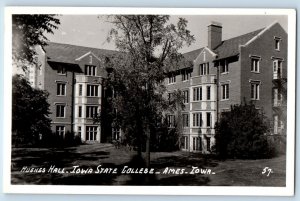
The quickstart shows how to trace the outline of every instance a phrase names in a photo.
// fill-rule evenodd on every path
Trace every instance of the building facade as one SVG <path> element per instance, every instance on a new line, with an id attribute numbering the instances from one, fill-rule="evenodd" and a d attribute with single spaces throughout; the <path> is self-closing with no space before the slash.
<path id="1" fill-rule="evenodd" d="M 284 100 L 284 95 L 286 90 L 287 66 L 287 34 L 278 23 L 274 23 L 267 27 L 239 36 L 226 40 L 222 40 L 222 25 L 215 22 L 208 26 L 208 45 L 197 50 L 184 54 L 184 58 L 193 62 L 192 67 L 180 68 L 172 71 L 166 79 L 165 83 L 170 94 L 174 91 L 179 90 L 183 93 L 185 106 L 180 118 L 183 129 L 182 136 L 182 149 L 188 151 L 207 153 L 211 152 L 211 149 L 215 142 L 215 124 L 220 117 L 220 114 L 230 110 L 231 105 L 253 102 L 257 108 L 264 112 L 271 122 L 273 134 L 284 134 L 284 130 L 286 126 L 286 100 Z M 176 114 L 168 114 L 168 120 L 175 122 Z M 170 121 L 169 125 L 173 125 Z"/>
<path id="2" fill-rule="evenodd" d="M 265 28 L 226 40 L 222 40 L 222 27 L 220 23 L 213 22 L 208 28 L 208 46 L 183 54 L 185 60 L 193 64 L 188 66 L 184 65 L 180 68 L 171 70 L 165 80 L 168 95 L 171 96 L 174 91 L 180 90 L 184 96 L 184 109 L 178 114 L 166 113 L 170 128 L 179 118 L 182 126 L 181 140 L 182 144 L 182 150 L 195 152 L 210 153 L 215 141 L 215 124 L 219 119 L 222 112 L 230 110 L 231 105 L 252 101 L 256 105 L 257 109 L 261 109 L 272 122 L 274 134 L 282 134 L 285 126 L 284 119 L 284 112 L 286 108 L 284 101 L 284 92 L 287 74 L 287 34 L 277 22 Z M 50 94 L 49 101 L 51 108 L 52 130 L 61 136 L 68 132 L 73 132 L 80 136 L 83 142 L 105 142 L 106 138 L 101 127 L 93 122 L 93 116 L 101 112 L 102 103 L 105 98 L 105 94 L 103 90 L 103 82 L 107 75 L 104 59 L 118 52 L 107 50 L 55 43 L 50 43 L 43 49 L 38 49 L 38 61 L 40 65 L 36 70 L 31 70 L 31 83 L 36 87 L 47 90 Z M 117 139 L 121 131 L 109 131 L 112 139 Z"/>
<path id="3" fill-rule="evenodd" d="M 35 87 L 49 91 L 50 114 L 52 131 L 63 137 L 67 132 L 71 132 L 75 133 L 81 137 L 82 141 L 91 143 L 104 141 L 101 137 L 101 130 L 100 123 L 95 124 L 93 119 L 95 115 L 99 114 L 101 110 L 103 98 L 103 82 L 107 75 L 107 72 L 104 65 L 106 57 L 117 52 L 113 51 L 96 49 L 78 46 L 54 43 L 51 43 L 43 49 L 38 49 L 38 58 L 39 66 L 32 74 L 36 75 L 36 80 L 30 80 Z"/>

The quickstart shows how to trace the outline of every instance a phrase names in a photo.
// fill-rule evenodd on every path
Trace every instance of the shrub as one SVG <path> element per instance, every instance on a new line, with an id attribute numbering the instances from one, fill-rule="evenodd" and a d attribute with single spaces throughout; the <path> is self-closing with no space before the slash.
<path id="1" fill-rule="evenodd" d="M 250 104 L 244 103 L 246 104 L 231 106 L 231 110 L 227 112 L 222 113 L 220 120 L 216 125 L 216 144 L 214 148 L 218 156 L 223 159 L 228 158 L 252 159 L 265 158 L 269 158 L 274 156 L 275 152 L 274 147 L 271 142 L 269 142 L 267 133 L 268 133 L 270 127 L 266 118 L 262 111 L 256 109 L 254 104 L 250 103 Z"/>

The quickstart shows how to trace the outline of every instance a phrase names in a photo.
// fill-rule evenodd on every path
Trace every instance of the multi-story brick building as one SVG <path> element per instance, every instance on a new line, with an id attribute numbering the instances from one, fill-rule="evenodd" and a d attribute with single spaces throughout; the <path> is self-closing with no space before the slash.
<path id="1" fill-rule="evenodd" d="M 185 59 L 192 61 L 193 65 L 189 67 L 184 67 L 170 72 L 168 77 L 165 82 L 167 87 L 168 93 L 180 89 L 183 93 L 185 97 L 184 102 L 186 106 L 181 116 L 183 128 L 182 137 L 182 146 L 183 150 L 193 151 L 210 152 L 215 140 L 214 137 L 215 132 L 214 127 L 217 120 L 222 112 L 230 110 L 231 105 L 252 101 L 258 109 L 261 109 L 273 124 L 273 134 L 281 134 L 284 127 L 284 113 L 286 106 L 283 102 L 283 91 L 284 91 L 287 73 L 287 34 L 278 23 L 274 23 L 267 27 L 239 36 L 226 40 L 222 40 L 222 26 L 218 23 L 212 23 L 208 28 L 208 46 L 197 50 L 184 54 Z M 175 114 L 168 114 L 169 121 L 175 121 Z"/>
<path id="2" fill-rule="evenodd" d="M 43 49 L 38 49 L 38 59 L 40 66 L 35 73 L 38 80 L 31 82 L 36 84 L 36 86 L 49 92 L 49 99 L 52 123 L 51 123 L 53 131 L 62 136 L 67 132 L 73 132 L 80 136 L 83 141 L 90 142 L 101 142 L 101 130 L 100 125 L 94 124 L 93 119 L 94 115 L 100 112 L 101 108 L 101 104 L 103 99 L 102 84 L 107 74 L 104 64 L 107 56 L 116 53 L 115 51 L 96 49 L 78 46 L 54 43 L 51 43 Z"/>
<path id="3" fill-rule="evenodd" d="M 262 109 L 266 115 L 273 123 L 273 134 L 279 134 L 284 127 L 282 111 L 285 111 L 282 94 L 287 73 L 287 34 L 277 22 L 265 28 L 226 40 L 222 40 L 222 25 L 218 23 L 212 23 L 208 28 L 208 46 L 184 54 L 184 59 L 193 63 L 189 66 L 184 65 L 180 68 L 170 71 L 165 83 L 169 94 L 179 89 L 184 95 L 185 108 L 180 113 L 182 124 L 182 149 L 187 151 L 210 152 L 215 140 L 214 136 L 215 132 L 214 126 L 223 111 L 229 111 L 232 104 L 240 104 L 244 101 L 253 101 L 258 109 Z M 92 142 L 101 142 L 107 140 L 101 135 L 102 130 L 99 125 L 93 124 L 92 116 L 101 110 L 103 98 L 105 98 L 101 84 L 107 75 L 105 67 L 105 58 L 118 52 L 114 51 L 55 43 L 51 43 L 43 49 L 39 49 L 38 60 L 41 65 L 34 73 L 35 80 L 31 80 L 36 86 L 46 90 L 50 93 L 49 100 L 51 107 L 52 130 L 61 135 L 68 131 L 78 133 L 83 141 Z M 171 113 L 167 115 L 170 127 L 176 122 L 177 117 Z M 119 135 L 119 131 L 114 131 L 113 138 Z"/>

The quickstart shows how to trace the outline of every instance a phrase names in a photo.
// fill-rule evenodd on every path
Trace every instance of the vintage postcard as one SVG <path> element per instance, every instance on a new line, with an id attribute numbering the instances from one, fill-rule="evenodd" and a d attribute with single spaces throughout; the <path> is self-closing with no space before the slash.
<path id="1" fill-rule="evenodd" d="M 6 193 L 99 194 L 203 195 L 257 195 L 290 196 L 294 194 L 295 106 L 295 73 L 296 11 L 291 9 L 218 9 L 182 8 L 138 8 L 6 7 L 5 12 L 5 120 L 4 124 L 5 146 L 4 189 Z"/>

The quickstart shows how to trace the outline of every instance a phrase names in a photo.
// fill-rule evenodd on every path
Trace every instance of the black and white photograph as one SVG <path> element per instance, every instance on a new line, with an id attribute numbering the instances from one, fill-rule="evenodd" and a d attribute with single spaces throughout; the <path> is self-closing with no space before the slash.
<path id="1" fill-rule="evenodd" d="M 5 69 L 6 111 L 8 115 L 6 122 L 6 157 L 4 186 L 8 193 L 34 193 L 35 189 L 44 189 L 42 193 L 61 193 L 90 194 L 92 189 L 99 189 L 96 194 L 180 194 L 279 195 L 294 195 L 295 103 L 295 11 L 290 9 L 183 9 L 73 8 L 10 8 L 6 9 L 6 62 L 10 67 Z"/>

